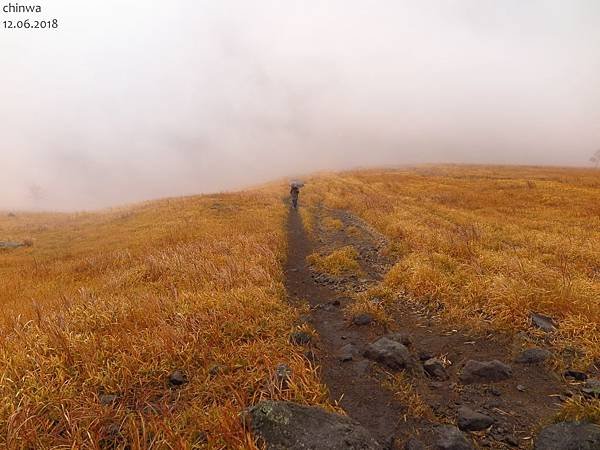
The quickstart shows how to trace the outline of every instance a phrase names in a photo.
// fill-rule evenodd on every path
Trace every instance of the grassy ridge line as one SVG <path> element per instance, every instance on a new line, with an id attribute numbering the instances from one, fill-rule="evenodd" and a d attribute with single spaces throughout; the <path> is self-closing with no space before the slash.
<path id="1" fill-rule="evenodd" d="M 284 302 L 282 263 L 285 252 L 285 208 L 280 199 L 281 185 L 243 193 L 163 200 L 112 212 L 75 215 L 28 215 L 0 218 L 0 230 L 12 239 L 31 238 L 35 246 L 0 254 L 0 377 L 0 445 L 9 448 L 98 448 L 102 445 L 135 448 L 254 448 L 238 416 L 243 408 L 263 397 L 292 399 L 316 404 L 325 400 L 324 390 L 299 350 L 288 343 L 288 336 L 298 313 Z M 273 372 L 279 362 L 290 365 L 294 376 L 289 387 L 282 389 Z M 169 389 L 166 379 L 175 368 L 187 374 L 189 383 L 178 389 Z M 99 399 L 104 393 L 118 396 L 114 404 L 103 405 Z"/>
<path id="2" fill-rule="evenodd" d="M 390 238 L 391 246 L 399 261 L 386 277 L 385 285 L 398 293 L 405 291 L 422 301 L 442 304 L 447 317 L 476 326 L 486 325 L 515 332 L 529 328 L 529 311 L 544 312 L 558 319 L 561 325 L 555 336 L 555 343 L 559 348 L 584 350 L 584 357 L 578 356 L 572 364 L 584 366 L 600 356 L 600 186 L 600 172 L 592 170 L 524 167 L 430 166 L 400 170 L 369 170 L 319 176 L 309 180 L 303 194 L 305 202 L 351 210 Z"/>

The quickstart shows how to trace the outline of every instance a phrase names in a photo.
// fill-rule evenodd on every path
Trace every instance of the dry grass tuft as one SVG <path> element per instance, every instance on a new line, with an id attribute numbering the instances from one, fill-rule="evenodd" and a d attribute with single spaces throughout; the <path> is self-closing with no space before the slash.
<path id="1" fill-rule="evenodd" d="M 333 276 L 339 276 L 351 274 L 359 274 L 361 271 L 358 261 L 358 252 L 351 246 L 346 246 L 332 252 L 328 255 L 324 256 L 317 253 L 312 254 L 307 257 L 308 262 L 318 271 Z"/>
<path id="2" fill-rule="evenodd" d="M 587 399 L 580 396 L 574 396 L 574 397 L 567 399 L 558 415 L 555 417 L 555 421 L 585 421 L 600 424 L 600 399 Z"/>
<path id="3" fill-rule="evenodd" d="M 435 419 L 435 415 L 429 406 L 420 396 L 415 390 L 413 385 L 407 374 L 403 372 L 397 372 L 399 373 L 389 374 L 384 386 L 393 392 L 398 401 L 403 404 L 406 408 L 404 420 L 411 418 L 433 420 Z"/>
<path id="4" fill-rule="evenodd" d="M 343 224 L 341 220 L 335 218 L 329 217 L 325 217 L 323 220 L 323 225 L 327 230 L 332 231 L 338 231 L 342 229 L 343 228 Z"/>

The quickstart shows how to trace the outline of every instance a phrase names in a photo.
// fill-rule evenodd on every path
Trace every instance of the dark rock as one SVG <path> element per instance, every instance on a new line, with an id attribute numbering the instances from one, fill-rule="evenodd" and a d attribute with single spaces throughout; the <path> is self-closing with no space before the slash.
<path id="1" fill-rule="evenodd" d="M 531 316 L 532 323 L 538 328 L 546 332 L 550 332 L 555 331 L 556 327 L 551 317 L 536 313 L 532 313 Z"/>
<path id="2" fill-rule="evenodd" d="M 438 358 L 433 358 L 428 360 L 423 363 L 423 367 L 425 371 L 429 376 L 442 380 L 446 380 L 449 378 L 447 374 L 443 364 Z"/>
<path id="3" fill-rule="evenodd" d="M 465 436 L 457 427 L 447 425 L 441 426 L 436 429 L 437 438 L 433 448 L 436 450 L 472 450 L 474 449 L 473 445 L 469 442 Z"/>
<path id="4" fill-rule="evenodd" d="M 544 428 L 538 435 L 534 442 L 534 450 L 596 450 L 600 449 L 600 425 L 578 422 L 561 422 Z"/>
<path id="5" fill-rule="evenodd" d="M 497 360 L 482 362 L 473 360 L 469 360 L 465 365 L 460 375 L 460 380 L 464 383 L 480 383 L 495 382 L 505 380 L 512 376 L 512 372 L 511 367 Z"/>
<path id="6" fill-rule="evenodd" d="M 600 398 L 600 379 L 589 379 L 582 388 L 581 391 L 585 394 L 592 397 Z"/>
<path id="7" fill-rule="evenodd" d="M 267 450 L 377 450 L 382 449 L 381 445 L 375 441 L 368 431 L 356 422 L 347 417 L 327 412 L 321 408 L 304 406 L 289 402 L 264 401 L 248 409 L 248 414 L 252 431 L 259 439 L 265 443 Z"/>
<path id="8" fill-rule="evenodd" d="M 396 370 L 403 369 L 411 365 L 411 357 L 408 348 L 400 343 L 387 338 L 388 337 L 382 337 L 373 343 L 368 345 L 365 351 L 364 355 L 368 358 L 384 365 L 391 369 Z"/>
<path id="9" fill-rule="evenodd" d="M 340 306 L 341 303 L 339 299 L 336 299 L 330 302 L 332 303 L 329 303 L 333 306 Z"/>
<path id="10" fill-rule="evenodd" d="M 368 325 L 372 323 L 374 319 L 372 315 L 368 314 L 364 313 L 366 314 L 361 314 L 357 315 L 352 318 L 352 323 L 355 325 L 361 326 Z"/>
<path id="11" fill-rule="evenodd" d="M 518 447 L 519 446 L 519 442 L 517 438 L 513 435 L 509 434 L 504 436 L 503 441 L 509 445 L 514 447 Z"/>
<path id="12" fill-rule="evenodd" d="M 16 217 L 16 214 L 12 212 L 9 212 L 7 215 L 7 216 L 12 218 Z"/>
<path id="13" fill-rule="evenodd" d="M 353 360 L 353 357 L 357 355 L 358 353 L 358 349 L 352 344 L 347 344 L 340 349 L 339 358 L 340 362 L 345 362 Z"/>
<path id="14" fill-rule="evenodd" d="M 175 370 L 170 374 L 168 378 L 168 382 L 171 387 L 180 386 L 185 384 L 188 382 L 187 378 L 185 374 L 179 370 Z"/>
<path id="15" fill-rule="evenodd" d="M 391 340 L 398 342 L 408 347 L 412 345 L 412 340 L 410 336 L 406 334 L 402 333 L 392 333 L 385 336 L 386 337 Z"/>
<path id="16" fill-rule="evenodd" d="M 434 354 L 430 352 L 426 351 L 420 351 L 418 355 L 420 361 L 425 361 L 434 358 Z"/>
<path id="17" fill-rule="evenodd" d="M 406 443 L 404 447 L 404 450 L 426 450 L 426 448 L 423 443 L 413 438 L 410 438 Z"/>
<path id="18" fill-rule="evenodd" d="M 526 350 L 522 352 L 516 357 L 515 362 L 525 364 L 533 364 L 545 362 L 547 360 L 551 357 L 551 352 L 545 349 L 539 348 L 532 348 Z"/>
<path id="19" fill-rule="evenodd" d="M 102 405 L 110 405 L 116 402 L 118 398 L 118 396 L 114 394 L 103 394 L 99 396 L 99 400 Z"/>
<path id="20" fill-rule="evenodd" d="M 294 331 L 290 336 L 290 342 L 296 345 L 305 345 L 311 342 L 312 337 L 309 333 L 301 331 Z"/>
<path id="21" fill-rule="evenodd" d="M 474 411 L 469 408 L 465 407 L 461 407 L 458 411 L 458 426 L 460 430 L 467 431 L 478 431 L 483 430 L 489 427 L 493 424 L 494 420 L 490 417 L 484 414 L 479 413 Z"/>
<path id="22" fill-rule="evenodd" d="M 564 372 L 564 376 L 568 378 L 572 378 L 578 381 L 584 381 L 588 379 L 588 375 L 585 373 L 580 371 L 572 370 L 568 370 Z"/>

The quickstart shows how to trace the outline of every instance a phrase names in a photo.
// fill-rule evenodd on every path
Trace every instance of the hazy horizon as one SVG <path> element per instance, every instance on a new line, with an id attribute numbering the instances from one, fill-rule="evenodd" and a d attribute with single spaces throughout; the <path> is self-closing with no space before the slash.
<path id="1" fill-rule="evenodd" d="M 384 1 L 369 5 L 360 1 L 291 2 L 193 1 L 91 0 L 84 5 L 74 0 L 57 0 L 42 4 L 43 16 L 60 20 L 59 30 L 0 30 L 0 122 L 3 174 L 0 183 L 0 210 L 87 210 L 163 197 L 230 190 L 299 173 L 425 163 L 442 163 L 589 166 L 589 158 L 600 146 L 600 2 L 545 0 L 516 1 L 468 0 Z"/>

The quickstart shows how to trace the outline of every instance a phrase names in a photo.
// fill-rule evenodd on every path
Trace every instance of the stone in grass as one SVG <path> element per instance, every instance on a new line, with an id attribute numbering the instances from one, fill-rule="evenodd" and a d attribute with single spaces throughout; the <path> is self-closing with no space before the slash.
<path id="1" fill-rule="evenodd" d="M 588 376 L 585 372 L 583 372 L 575 370 L 567 370 L 564 372 L 564 376 L 568 378 L 572 378 L 578 381 L 583 381 L 587 380 Z"/>
<path id="2" fill-rule="evenodd" d="M 449 378 L 447 373 L 441 360 L 435 358 L 431 358 L 423 363 L 423 367 L 425 371 L 430 377 L 435 378 L 441 380 L 446 380 Z"/>
<path id="3" fill-rule="evenodd" d="M 465 407 L 461 407 L 458 411 L 458 426 L 460 430 L 467 431 L 480 431 L 486 429 L 492 425 L 494 421 L 491 417 L 474 411 L 469 408 Z"/>
<path id="4" fill-rule="evenodd" d="M 539 348 L 530 348 L 522 352 L 516 357 L 515 362 L 523 364 L 535 364 L 544 362 L 552 356 L 551 352 L 545 349 Z"/>
<path id="5" fill-rule="evenodd" d="M 268 450 L 319 450 L 378 450 L 383 448 L 361 425 L 347 417 L 327 412 L 321 408 L 300 405 L 292 402 L 264 401 L 248 409 L 247 416 L 250 428 L 256 437 L 260 439 Z"/>
<path id="6" fill-rule="evenodd" d="M 352 323 L 355 325 L 362 326 L 371 324 L 374 320 L 374 318 L 371 314 L 365 313 L 361 314 L 359 314 L 354 316 L 352 319 Z"/>
<path id="7" fill-rule="evenodd" d="M 600 379 L 589 379 L 582 388 L 581 391 L 586 395 L 592 397 L 600 398 Z"/>
<path id="8" fill-rule="evenodd" d="M 365 357 L 384 365 L 393 370 L 398 370 L 406 368 L 411 365 L 411 357 L 408 348 L 402 344 L 386 337 L 382 337 L 373 343 L 369 344 L 366 348 L 364 354 Z"/>
<path id="9" fill-rule="evenodd" d="M 175 370 L 170 374 L 168 378 L 168 382 L 171 387 L 176 387 L 181 386 L 187 383 L 188 381 L 186 376 L 183 372 L 179 370 Z"/>
<path id="10" fill-rule="evenodd" d="M 512 376 L 512 370 L 510 366 L 497 360 L 488 361 L 482 362 L 473 360 L 469 360 L 465 365 L 460 375 L 460 380 L 464 383 L 468 384 L 475 383 L 481 383 L 496 382 L 506 380 Z"/>
<path id="11" fill-rule="evenodd" d="M 26 246 L 25 245 L 24 243 L 14 242 L 0 242 L 0 249 L 14 249 L 22 247 Z"/>
<path id="12" fill-rule="evenodd" d="M 532 313 L 531 318 L 533 325 L 545 332 L 551 332 L 555 330 L 556 326 L 554 323 L 553 319 L 548 316 L 542 314 L 536 313 Z"/>
<path id="13" fill-rule="evenodd" d="M 290 342 L 296 345 L 304 345 L 309 344 L 312 338 L 312 337 L 309 333 L 302 331 L 296 331 L 290 334 Z"/>
<path id="14" fill-rule="evenodd" d="M 600 449 L 600 425 L 582 422 L 560 422 L 547 427 L 542 430 L 534 441 L 534 450 L 596 450 Z"/>
<path id="15" fill-rule="evenodd" d="M 474 450 L 473 446 L 466 437 L 457 427 L 448 425 L 440 426 L 436 429 L 437 437 L 433 448 L 436 450 Z"/>

